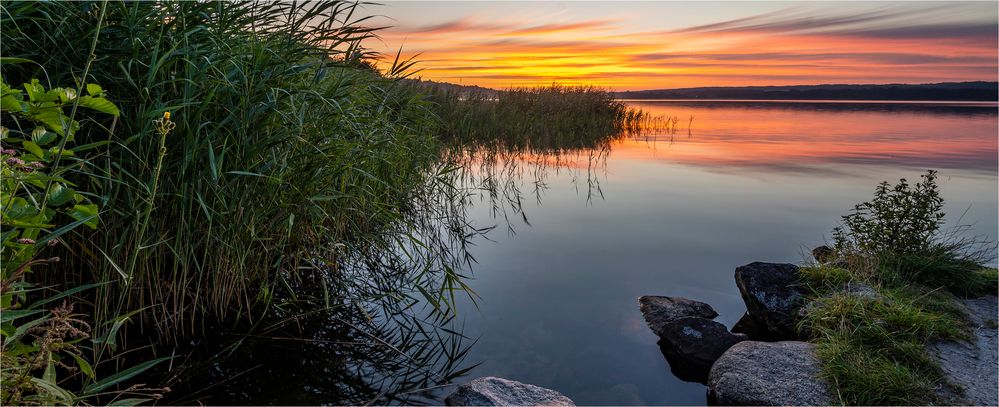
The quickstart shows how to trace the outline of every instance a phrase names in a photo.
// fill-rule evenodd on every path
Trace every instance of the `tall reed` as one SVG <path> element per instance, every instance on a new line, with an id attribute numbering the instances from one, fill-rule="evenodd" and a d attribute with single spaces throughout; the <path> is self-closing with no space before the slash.
<path id="1" fill-rule="evenodd" d="M 2 66 L 3 76 L 13 83 L 37 76 L 55 83 L 100 83 L 122 111 L 110 141 L 104 131 L 77 134 L 76 144 L 109 142 L 104 148 L 93 150 L 74 177 L 84 190 L 101 202 L 101 229 L 76 234 L 73 247 L 82 248 L 50 275 L 54 283 L 104 282 L 93 300 L 100 331 L 112 336 L 131 311 L 168 338 L 196 331 L 207 321 L 223 322 L 258 317 L 279 290 L 286 292 L 285 301 L 300 301 L 308 291 L 327 305 L 349 304 L 357 298 L 385 295 L 388 289 L 427 297 L 444 309 L 455 289 L 462 289 L 454 264 L 467 260 L 459 255 L 435 252 L 449 247 L 450 238 L 438 232 L 439 223 L 462 223 L 449 205 L 422 205 L 456 193 L 445 181 L 452 169 L 438 165 L 433 116 L 422 96 L 364 64 L 362 41 L 373 36 L 355 2 L 335 1 L 296 3 L 273 2 L 110 2 L 105 11 L 95 2 L 4 2 L 2 8 L 4 56 L 31 59 L 36 65 Z M 161 143 L 153 121 L 162 116 L 170 111 L 176 127 Z M 87 41 L 99 38 L 88 77 L 79 77 L 87 61 Z M 434 253 L 413 254 L 400 247 L 426 247 Z M 106 12 L 106 26 L 95 32 L 97 16 Z M 372 286 L 372 281 L 389 281 L 396 286 Z M 377 263 L 397 265 L 391 269 L 371 266 Z M 111 121 L 94 123 L 109 130 Z"/>

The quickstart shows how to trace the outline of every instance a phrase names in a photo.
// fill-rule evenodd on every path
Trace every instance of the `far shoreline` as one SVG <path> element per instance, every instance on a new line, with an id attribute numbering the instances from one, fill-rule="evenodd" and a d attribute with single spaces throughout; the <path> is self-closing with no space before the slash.
<path id="1" fill-rule="evenodd" d="M 688 103 L 692 102 L 715 103 L 771 103 L 822 104 L 885 104 L 908 105 L 940 105 L 955 106 L 978 107 L 999 107 L 999 101 L 955 100 L 898 100 L 860 99 L 856 100 L 844 99 L 703 99 L 691 98 L 687 99 L 677 98 L 660 99 L 652 98 L 616 98 L 616 100 L 627 102 L 681 102 Z"/>

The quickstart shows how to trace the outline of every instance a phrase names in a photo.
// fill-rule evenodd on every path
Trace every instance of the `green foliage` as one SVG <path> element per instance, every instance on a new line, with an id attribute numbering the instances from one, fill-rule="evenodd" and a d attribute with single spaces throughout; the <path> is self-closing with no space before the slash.
<path id="1" fill-rule="evenodd" d="M 81 226 L 99 227 L 97 206 L 67 178 L 88 163 L 67 146 L 83 125 L 75 118 L 77 106 L 117 117 L 118 108 L 103 96 L 100 85 L 87 84 L 88 95 L 77 97 L 75 90 L 68 88 L 45 89 L 37 79 L 32 79 L 21 92 L 2 82 L 3 113 L 4 123 L 12 123 L 16 128 L 2 128 L 2 143 L 0 156 L 0 202 L 2 213 L 3 238 L 0 254 L 0 334 L 3 349 L 0 371 L 0 405 L 74 405 L 93 401 L 99 394 L 79 387 L 81 383 L 105 383 L 104 390 L 131 378 L 111 376 L 98 381 L 92 343 L 87 344 L 92 330 L 89 315 L 74 312 L 74 305 L 69 299 L 85 290 L 96 288 L 95 284 L 76 287 L 53 294 L 31 282 L 33 268 L 57 265 L 59 257 L 41 258 L 42 251 L 53 251 L 64 236 Z M 132 394 L 144 395 L 140 402 L 158 397 L 159 390 L 137 387 L 130 390 Z M 42 307 L 60 300 L 64 303 L 49 310 Z M 84 150 L 95 147 L 91 145 L 77 149 Z M 30 304 L 31 297 L 39 298 Z"/>
<path id="2" fill-rule="evenodd" d="M 65 178 L 67 173 L 82 165 L 85 161 L 78 161 L 69 166 L 61 165 L 63 157 L 73 157 L 75 152 L 65 146 L 80 128 L 80 122 L 66 115 L 64 109 L 77 105 L 84 106 L 83 97 L 76 97 L 74 89 L 56 88 L 46 91 L 36 78 L 24 84 L 24 92 L 14 89 L 5 82 L 0 85 L 5 123 L 13 123 L 17 128 L 3 127 L 0 149 L 0 205 L 3 230 L 0 254 L 1 280 L 16 281 L 34 265 L 49 261 L 35 259 L 36 250 L 79 224 L 96 229 L 98 221 L 97 205 L 73 188 L 77 185 Z M 103 98 L 89 95 L 91 101 L 97 100 L 117 110 L 113 103 Z M 70 227 L 66 229 L 56 228 L 61 222 Z"/>
<path id="3" fill-rule="evenodd" d="M 804 280 L 813 291 L 819 293 L 823 293 L 843 287 L 844 285 L 854 281 L 861 280 L 849 270 L 844 268 L 827 265 L 816 265 L 814 266 L 799 267 L 799 272 Z"/>
<path id="4" fill-rule="evenodd" d="M 983 266 L 994 259 L 994 244 L 956 236 L 967 228 L 957 228 L 948 236 L 939 232 L 945 216 L 942 210 L 944 201 L 939 193 L 936 181 L 937 173 L 931 170 L 922 176 L 922 181 L 911 187 L 904 178 L 894 186 L 884 182 L 879 185 L 872 200 L 856 206 L 852 213 L 843 217 L 843 226 L 834 229 L 837 252 L 854 263 L 855 271 L 869 274 L 880 282 L 893 286 L 901 286 L 912 283 L 936 287 L 945 287 L 958 295 L 972 295 L 997 292 L 996 280 L 981 272 Z"/>
<path id="5" fill-rule="evenodd" d="M 113 331 L 116 317 L 138 311 L 137 317 L 169 338 L 195 332 L 207 318 L 233 324 L 261 316 L 264 310 L 286 313 L 305 302 L 334 306 L 388 296 L 400 307 L 417 295 L 445 311 L 464 284 L 455 269 L 468 258 L 450 248 L 461 247 L 466 234 L 460 211 L 449 202 L 458 192 L 449 182 L 453 168 L 439 165 L 434 116 L 420 94 L 371 68 L 359 43 L 373 34 L 353 2 L 325 1 L 302 3 L 272 2 L 5 2 L 2 36 L 6 57 L 37 60 L 53 82 L 72 81 L 80 75 L 80 66 L 91 66 L 85 80 L 102 84 L 87 88 L 89 97 L 113 100 L 121 115 L 115 120 L 94 119 L 97 128 L 115 128 L 109 140 L 106 132 L 81 130 L 74 136 L 79 143 L 106 143 L 103 149 L 90 150 L 86 158 L 95 164 L 79 168 L 77 186 L 102 201 L 101 229 L 78 237 L 86 250 L 68 259 L 66 268 L 48 276 L 51 282 L 104 282 L 94 297 L 101 338 Z M 36 65 L 18 64 L 3 67 L 5 78 L 40 77 Z M 168 111 L 176 127 L 164 137 L 154 121 Z M 96 37 L 95 59 L 84 52 Z M 405 60 L 390 74 L 404 77 Z M 106 14 L 107 26 L 96 30 L 101 13 Z M 88 107 L 106 109 L 94 99 Z"/>
<path id="6" fill-rule="evenodd" d="M 999 284 L 996 269 L 984 269 L 982 265 L 990 261 L 994 245 L 956 236 L 967 229 L 957 228 L 951 236 L 939 233 L 943 218 L 943 200 L 938 191 L 935 171 L 928 171 L 914 188 L 902 180 L 896 186 L 880 183 L 873 200 L 856 206 L 853 213 L 843 217 L 843 226 L 834 231 L 838 258 L 835 267 L 829 264 L 801 268 L 802 276 L 814 292 L 812 300 L 805 308 L 806 314 L 801 323 L 803 330 L 813 335 L 824 374 L 834 386 L 841 402 L 850 405 L 922 405 L 939 403 L 937 388 L 950 385 L 937 364 L 927 353 L 926 346 L 934 340 L 966 340 L 970 337 L 968 322 L 954 295 L 968 296 L 995 293 Z M 843 292 L 847 283 L 862 283 L 871 286 L 878 294 L 873 298 Z"/>
<path id="7" fill-rule="evenodd" d="M 936 182 L 937 172 L 931 170 L 922 176 L 922 181 L 911 187 L 904 178 L 893 186 L 884 181 L 876 188 L 874 198 L 870 201 L 856 205 L 852 213 L 842 217 L 843 226 L 835 228 L 834 233 L 837 249 L 842 252 L 851 252 L 856 251 L 876 255 L 886 254 L 893 255 L 920 253 L 929 249 L 944 219 L 943 200 L 939 193 Z"/>

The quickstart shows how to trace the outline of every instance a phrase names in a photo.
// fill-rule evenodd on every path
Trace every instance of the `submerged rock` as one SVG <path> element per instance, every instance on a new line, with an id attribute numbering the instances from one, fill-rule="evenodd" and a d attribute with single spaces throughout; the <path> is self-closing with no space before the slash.
<path id="1" fill-rule="evenodd" d="M 712 366 L 723 353 L 735 344 L 749 339 L 746 335 L 730 333 L 724 324 L 703 318 L 695 317 L 685 317 L 673 321 L 665 325 L 660 334 L 661 339 L 658 343 L 663 354 L 669 363 L 672 371 L 678 378 L 688 381 L 706 382 Z"/>
<path id="2" fill-rule="evenodd" d="M 648 325 L 657 335 L 662 336 L 660 333 L 667 324 L 675 320 L 686 317 L 698 317 L 708 319 L 712 319 L 718 316 L 718 313 L 709 305 L 705 303 L 680 297 L 652 296 L 641 296 L 639 300 L 640 309 Z"/>
<path id="3" fill-rule="evenodd" d="M 945 386 L 939 389 L 938 394 L 948 404 L 977 405 L 994 406 L 999 404 L 999 366 L 997 366 L 999 343 L 997 339 L 997 324 L 996 319 L 999 312 L 999 299 L 995 296 L 986 296 L 981 298 L 961 300 L 972 327 L 973 338 L 969 341 L 942 341 L 931 344 L 929 352 L 939 363 L 949 381 L 960 387 L 962 391 L 956 391 Z"/>
<path id="4" fill-rule="evenodd" d="M 765 326 L 768 332 L 778 338 L 787 339 L 796 339 L 798 335 L 795 328 L 799 309 L 803 303 L 808 290 L 800 280 L 799 269 L 796 265 L 759 262 L 755 262 L 736 268 L 735 275 L 736 282 L 747 308 L 748 314 L 757 321 L 760 325 Z"/>
<path id="5" fill-rule="evenodd" d="M 710 403 L 722 405 L 830 405 L 835 401 L 830 394 L 829 385 L 820 375 L 820 363 L 814 352 L 814 345 L 804 342 L 793 341 L 773 342 L 743 341 L 733 346 L 716 361 L 710 372 L 708 383 L 708 397 Z"/>
<path id="6" fill-rule="evenodd" d="M 495 377 L 482 377 L 458 386 L 453 393 L 446 397 L 445 402 L 447 406 L 574 406 L 573 400 L 553 390 L 519 382 Z"/>

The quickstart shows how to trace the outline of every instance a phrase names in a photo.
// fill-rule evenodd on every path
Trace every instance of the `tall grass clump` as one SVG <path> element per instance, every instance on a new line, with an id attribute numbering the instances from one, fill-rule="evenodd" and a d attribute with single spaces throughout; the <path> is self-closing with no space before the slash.
<path id="1" fill-rule="evenodd" d="M 454 265 L 467 259 L 448 250 L 465 225 L 454 207 L 442 203 L 457 191 L 445 181 L 454 169 L 438 164 L 434 114 L 420 95 L 391 77 L 401 73 L 398 66 L 382 74 L 364 59 L 362 41 L 375 35 L 354 2 L 3 2 L 2 13 L 3 56 L 31 62 L 2 66 L 3 79 L 13 84 L 37 77 L 46 83 L 101 83 L 104 94 L 121 108 L 119 117 L 90 119 L 90 126 L 74 135 L 76 144 L 97 145 L 68 176 L 100 209 L 100 227 L 64 236 L 74 250 L 65 256 L 61 267 L 47 269 L 47 281 L 61 286 L 100 283 L 91 299 L 98 334 L 113 338 L 126 320 L 141 320 L 144 332 L 171 339 L 205 329 L 259 319 L 266 310 L 286 312 L 309 297 L 326 307 L 352 307 L 368 298 L 394 298 L 401 309 L 414 292 L 444 310 L 454 292 L 463 288 Z"/>
<path id="2" fill-rule="evenodd" d="M 911 185 L 903 179 L 898 184 L 880 183 L 871 201 L 858 204 L 834 232 L 836 258 L 825 264 L 802 268 L 802 276 L 815 293 L 806 308 L 801 327 L 813 337 L 823 370 L 840 402 L 850 405 L 916 405 L 952 403 L 950 394 L 960 394 L 961 390 L 949 381 L 927 349 L 935 340 L 968 340 L 971 336 L 969 320 L 957 297 L 997 293 L 996 271 L 986 267 L 994 259 L 992 243 L 958 236 L 966 231 L 965 227 L 946 234 L 940 231 L 944 221 L 943 200 L 938 189 L 936 171 L 928 171 L 917 184 Z M 869 295 L 858 295 L 843 288 L 862 283 L 875 290 Z"/>

